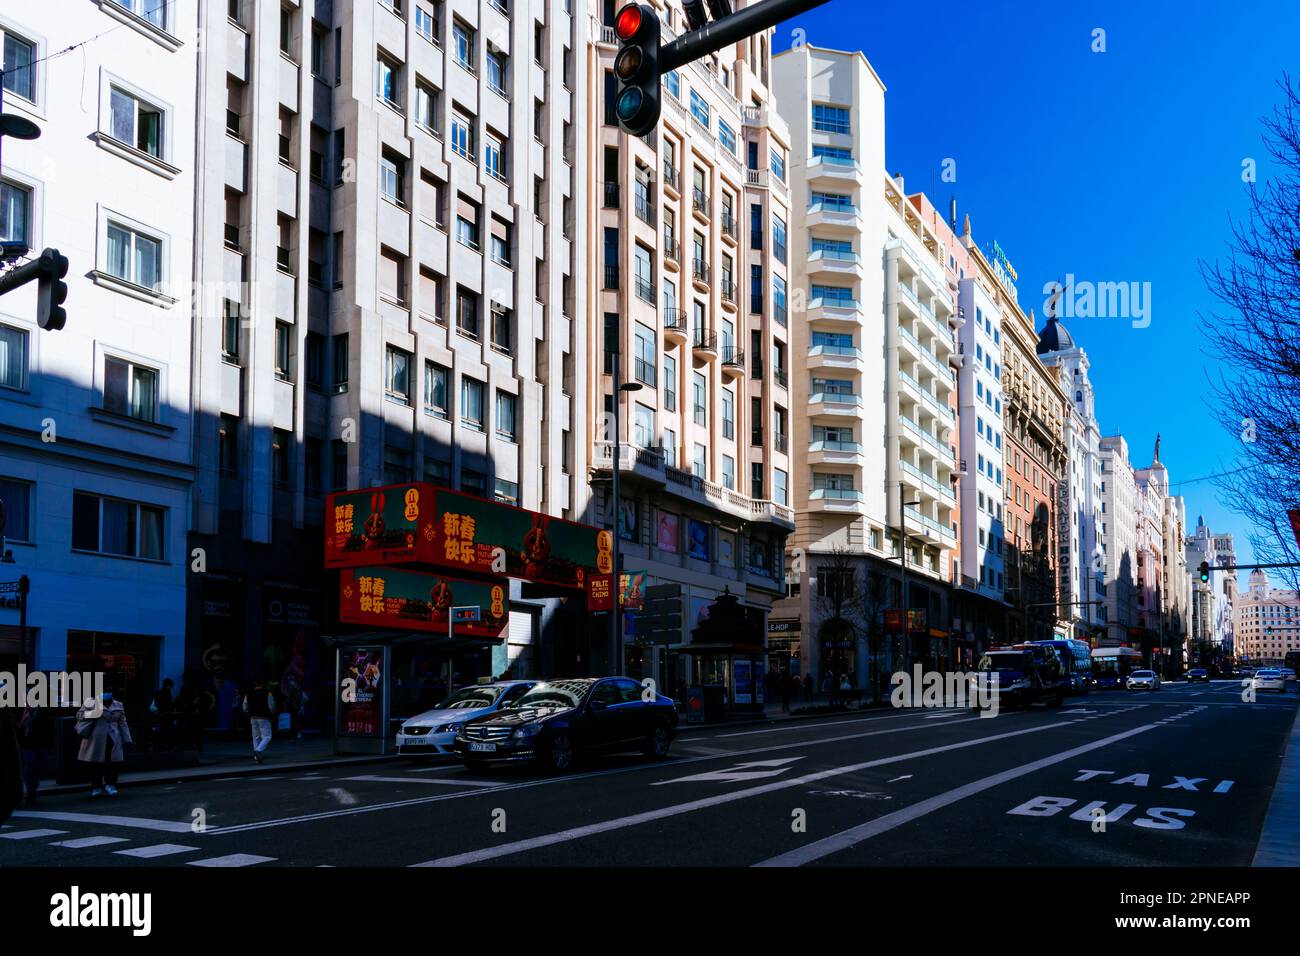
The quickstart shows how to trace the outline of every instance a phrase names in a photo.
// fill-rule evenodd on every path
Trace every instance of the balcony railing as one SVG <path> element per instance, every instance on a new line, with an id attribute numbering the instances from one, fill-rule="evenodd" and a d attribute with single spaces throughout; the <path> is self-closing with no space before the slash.
<path id="1" fill-rule="evenodd" d="M 816 404 L 862 405 L 862 397 L 854 393 L 838 392 L 818 392 L 809 397 L 809 404 Z"/>
<path id="2" fill-rule="evenodd" d="M 724 211 L 722 217 L 722 230 L 724 234 L 730 237 L 734 240 L 738 240 L 738 225 L 736 219 L 731 213 Z"/>
<path id="3" fill-rule="evenodd" d="M 717 334 L 707 329 L 701 328 L 695 328 L 692 333 L 692 347 L 696 349 L 716 352 L 717 348 Z"/>
<path id="4" fill-rule="evenodd" d="M 656 222 L 655 209 L 651 202 L 646 198 L 638 196 L 635 201 L 635 213 L 637 217 L 650 226 L 654 226 Z"/>
<path id="5" fill-rule="evenodd" d="M 620 185 L 616 182 L 606 182 L 604 185 L 604 208 L 618 208 L 620 204 Z"/>
<path id="6" fill-rule="evenodd" d="M 734 345 L 724 345 L 721 352 L 722 364 L 725 366 L 731 366 L 743 368 L 745 355 L 744 351 Z"/>
<path id="7" fill-rule="evenodd" d="M 680 242 L 671 235 L 666 235 L 663 243 L 664 255 L 665 259 L 680 263 L 681 253 L 681 249 Z"/>
<path id="8" fill-rule="evenodd" d="M 783 388 L 788 388 L 788 377 L 787 372 L 782 368 L 778 367 L 773 369 L 773 376 L 776 383 Z"/>
<path id="9" fill-rule="evenodd" d="M 693 260 L 693 274 L 695 279 L 707 284 L 710 280 L 710 268 L 708 263 L 700 259 Z"/>
<path id="10" fill-rule="evenodd" d="M 789 443 L 788 435 L 781 433 L 776 433 L 774 437 L 774 444 L 775 450 L 781 453 L 788 453 Z"/>
<path id="11" fill-rule="evenodd" d="M 656 387 L 657 370 L 654 364 L 643 359 L 637 358 L 634 362 L 634 373 L 636 380 L 652 388 Z"/>
<path id="12" fill-rule="evenodd" d="M 639 298 L 648 303 L 653 307 L 656 300 L 652 281 L 642 276 L 636 276 L 634 285 L 636 294 Z"/>
<path id="13" fill-rule="evenodd" d="M 663 325 L 665 330 L 681 332 L 686 332 L 688 328 L 687 314 L 685 310 L 666 307 L 663 311 Z"/>
<path id="14" fill-rule="evenodd" d="M 855 441 L 833 440 L 814 440 L 808 447 L 809 453 L 820 452 L 832 452 L 861 453 L 863 449 L 861 443 Z"/>
<path id="15" fill-rule="evenodd" d="M 675 191 L 680 191 L 680 173 L 677 168 L 665 162 L 663 166 L 663 174 L 664 184 Z"/>
<path id="16" fill-rule="evenodd" d="M 703 214 L 706 219 L 710 214 L 710 203 L 708 195 L 701 189 L 695 188 L 693 191 L 692 201 L 694 210 Z"/>
<path id="17" fill-rule="evenodd" d="M 832 500 L 859 501 L 863 499 L 863 494 L 860 490 L 847 488 L 814 488 L 810 493 L 810 500 Z"/>
<path id="18" fill-rule="evenodd" d="M 604 288 L 608 290 L 615 290 L 619 289 L 620 271 L 619 266 L 615 265 L 605 265 L 605 271 Z"/>
<path id="19" fill-rule="evenodd" d="M 728 278 L 724 278 L 720 284 L 720 290 L 722 301 L 733 304 L 736 302 L 736 287 L 734 282 Z"/>

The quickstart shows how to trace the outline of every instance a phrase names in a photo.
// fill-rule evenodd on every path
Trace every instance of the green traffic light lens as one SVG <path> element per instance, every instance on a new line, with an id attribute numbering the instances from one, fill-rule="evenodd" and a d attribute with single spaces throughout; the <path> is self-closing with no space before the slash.
<path id="1" fill-rule="evenodd" d="M 638 115 L 645 100 L 640 89 L 630 88 L 623 91 L 619 96 L 616 103 L 616 113 L 623 122 L 630 122 Z"/>

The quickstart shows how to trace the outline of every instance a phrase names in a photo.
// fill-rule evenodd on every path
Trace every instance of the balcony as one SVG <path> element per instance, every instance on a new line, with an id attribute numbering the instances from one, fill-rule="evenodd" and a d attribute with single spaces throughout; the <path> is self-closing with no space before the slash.
<path id="1" fill-rule="evenodd" d="M 696 358 L 707 360 L 711 360 L 717 357 L 718 346 L 716 333 L 707 329 L 697 328 L 692 331 L 691 340 L 693 352 Z"/>
<path id="2" fill-rule="evenodd" d="M 634 373 L 636 381 L 645 384 L 651 388 L 655 388 L 657 383 L 657 370 L 654 364 L 643 359 L 639 358 L 634 360 Z"/>
<path id="3" fill-rule="evenodd" d="M 810 275 L 826 275 L 852 279 L 861 272 L 861 258 L 856 252 L 825 248 L 809 252 L 807 270 Z"/>
<path id="4" fill-rule="evenodd" d="M 817 415 L 856 418 L 860 415 L 860 410 L 863 404 L 861 396 L 849 393 L 827 392 L 818 392 L 811 395 L 808 400 L 808 409 L 810 414 Z"/>
<path id="5" fill-rule="evenodd" d="M 673 193 L 677 196 L 680 196 L 681 187 L 679 170 L 665 161 L 663 168 L 663 184 L 665 188 Z"/>
<path id="6" fill-rule="evenodd" d="M 848 187 L 861 187 L 863 183 L 863 174 L 860 166 L 855 159 L 830 156 L 818 156 L 809 159 L 806 168 L 806 173 L 809 183 L 828 185 L 841 189 Z"/>
<path id="7" fill-rule="evenodd" d="M 728 211 L 724 210 L 722 217 L 722 233 L 724 238 L 730 239 L 733 245 L 738 244 L 739 236 L 738 225 L 734 216 Z"/>
<path id="8" fill-rule="evenodd" d="M 775 384 L 784 389 L 788 389 L 788 376 L 786 370 L 781 367 L 773 367 L 773 377 Z"/>
<path id="9" fill-rule="evenodd" d="M 955 419 L 951 409 L 928 389 L 901 368 L 899 372 L 900 380 L 910 389 L 908 393 L 918 400 L 922 401 L 930 411 L 944 423 L 950 427 L 954 424 Z"/>
<path id="10" fill-rule="evenodd" d="M 604 289 L 617 291 L 619 289 L 620 275 L 620 267 L 616 265 L 606 265 L 604 268 Z"/>
<path id="11" fill-rule="evenodd" d="M 744 351 L 733 345 L 723 345 L 721 354 L 723 374 L 738 377 L 743 376 L 745 355 Z"/>
<path id="12" fill-rule="evenodd" d="M 707 222 L 711 216 L 710 197 L 702 189 L 696 188 L 692 190 L 692 207 L 694 212 L 702 219 Z"/>
<path id="13" fill-rule="evenodd" d="M 806 320 L 824 325 L 832 325 L 843 328 L 858 328 L 862 322 L 862 315 L 859 303 L 855 300 L 839 298 L 826 298 L 818 296 L 809 300 Z"/>
<path id="14" fill-rule="evenodd" d="M 828 232 L 858 235 L 862 229 L 863 223 L 861 212 L 856 205 L 845 205 L 817 202 L 809 205 L 806 216 L 806 226 L 810 229 L 816 229 L 821 232 Z"/>
<path id="15" fill-rule="evenodd" d="M 653 308 L 656 304 L 656 300 L 653 281 L 643 276 L 635 276 L 634 287 L 637 297 L 647 303 Z"/>
<path id="16" fill-rule="evenodd" d="M 853 346 L 829 345 L 816 345 L 809 348 L 807 367 L 814 368 L 837 369 L 859 372 L 865 369 L 865 360 L 861 350 Z"/>
<path id="17" fill-rule="evenodd" d="M 919 339 L 904 326 L 899 326 L 900 351 L 911 351 L 915 358 L 923 362 L 933 374 L 955 386 L 956 376 L 952 369 L 933 352 L 921 343 Z"/>
<path id="18" fill-rule="evenodd" d="M 643 478 L 661 486 L 665 484 L 665 462 L 662 450 L 655 448 L 645 448 L 623 442 L 620 446 L 619 471 L 621 475 L 628 474 Z M 613 458 L 613 442 L 601 441 L 594 444 L 592 466 L 594 472 L 610 474 Z"/>
<path id="19" fill-rule="evenodd" d="M 707 291 L 710 283 L 710 266 L 706 261 L 697 258 L 693 260 L 693 278 L 696 284 L 701 286 L 703 291 Z"/>
<path id="20" fill-rule="evenodd" d="M 634 207 L 637 218 L 653 228 L 656 224 L 656 216 L 654 207 L 648 198 L 644 197 L 638 196 L 635 201 Z"/>
<path id="21" fill-rule="evenodd" d="M 956 499 L 951 487 L 929 473 L 924 471 L 906 460 L 900 460 L 900 466 L 910 483 L 919 490 L 941 500 L 949 506 L 955 505 Z"/>
<path id="22" fill-rule="evenodd" d="M 663 336 L 674 338 L 678 342 L 685 342 L 690 333 L 690 326 L 686 324 L 686 312 L 680 308 L 667 308 L 663 309 Z"/>
<path id="23" fill-rule="evenodd" d="M 789 531 L 793 531 L 795 527 L 794 511 L 790 508 L 772 501 L 757 498 L 750 501 L 750 520 L 757 522 L 769 523 L 778 525 Z"/>
<path id="24" fill-rule="evenodd" d="M 720 281 L 720 293 L 722 302 L 724 306 L 729 307 L 730 311 L 735 311 L 737 307 L 737 289 L 733 280 L 724 274 L 724 278 Z"/>
<path id="25" fill-rule="evenodd" d="M 924 514 L 915 507 L 907 506 L 904 509 L 907 519 L 906 532 L 911 539 L 920 538 L 930 544 L 950 547 L 955 545 L 956 537 L 951 528 Z"/>
<path id="26" fill-rule="evenodd" d="M 680 242 L 670 235 L 664 237 L 663 244 L 664 262 L 665 268 L 675 271 L 680 270 L 681 248 Z"/>
<path id="27" fill-rule="evenodd" d="M 782 454 L 788 454 L 789 446 L 789 436 L 779 432 L 774 435 L 773 442 L 773 446 L 776 451 Z"/>
<path id="28" fill-rule="evenodd" d="M 620 187 L 618 182 L 606 182 L 604 185 L 604 208 L 615 209 L 619 208 L 620 204 Z"/>
<path id="29" fill-rule="evenodd" d="M 828 440 L 815 440 L 808 445 L 806 462 L 810 465 L 825 464 L 859 466 L 866 462 L 862 444 L 854 441 Z"/>
<path id="30" fill-rule="evenodd" d="M 899 421 L 901 428 L 899 435 L 900 439 L 909 441 L 951 468 L 954 467 L 955 461 L 951 447 L 936 437 L 916 422 L 905 415 L 899 415 Z"/>
<path id="31" fill-rule="evenodd" d="M 808 508 L 812 510 L 846 513 L 860 513 L 864 506 L 864 496 L 860 490 L 847 488 L 813 488 L 809 494 Z"/>

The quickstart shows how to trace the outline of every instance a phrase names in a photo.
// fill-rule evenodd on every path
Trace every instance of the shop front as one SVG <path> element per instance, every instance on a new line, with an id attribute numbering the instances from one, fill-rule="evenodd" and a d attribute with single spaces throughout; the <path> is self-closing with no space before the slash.
<path id="1" fill-rule="evenodd" d="M 801 667 L 802 661 L 800 652 L 802 635 L 802 627 L 800 619 L 796 617 L 784 617 L 782 618 L 769 618 L 767 625 L 767 671 L 777 673 L 786 672 L 796 679 L 802 679 Z"/>
<path id="2" fill-rule="evenodd" d="M 763 613 L 760 609 L 746 606 L 728 588 L 707 607 L 707 611 L 692 630 L 690 642 L 670 649 L 676 660 L 671 667 L 685 686 L 678 689 L 679 696 L 685 691 L 689 719 L 691 700 L 720 695 L 726 710 L 761 712 L 765 701 L 765 682 L 768 654 L 764 639 Z"/>

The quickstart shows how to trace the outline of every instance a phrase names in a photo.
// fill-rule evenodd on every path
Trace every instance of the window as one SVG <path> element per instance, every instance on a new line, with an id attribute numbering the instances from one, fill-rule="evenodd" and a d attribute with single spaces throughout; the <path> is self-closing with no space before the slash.
<path id="1" fill-rule="evenodd" d="M 163 526 L 165 509 L 129 501 L 80 492 L 73 492 L 72 549 L 160 561 L 164 558 Z"/>
<path id="2" fill-rule="evenodd" d="M 634 413 L 634 434 L 633 439 L 635 444 L 643 448 L 651 448 L 655 442 L 654 410 L 649 407 L 638 402 L 635 406 Z"/>
<path id="3" fill-rule="evenodd" d="M 3 35 L 3 59 L 0 63 L 0 70 L 2 70 L 3 90 L 8 94 L 12 94 L 33 103 L 35 102 L 35 71 L 32 64 L 36 57 L 36 44 L 6 30 L 0 30 Z"/>
<path id="4" fill-rule="evenodd" d="M 494 496 L 497 501 L 513 505 L 517 505 L 518 501 L 518 483 L 499 478 L 495 479 Z"/>
<path id="5" fill-rule="evenodd" d="M 491 309 L 490 322 L 490 343 L 495 350 L 510 354 L 512 349 L 513 340 L 512 315 L 510 310 L 497 304 L 493 304 Z"/>
<path id="6" fill-rule="evenodd" d="M 431 361 L 426 360 L 425 364 L 424 389 L 424 403 L 425 411 L 442 419 L 448 419 L 450 410 L 448 391 L 450 370 L 445 367 Z"/>
<path id="7" fill-rule="evenodd" d="M 381 155 L 380 170 L 380 184 L 382 196 L 400 206 L 404 204 L 405 159 L 390 150 L 385 149 Z"/>
<path id="8" fill-rule="evenodd" d="M 471 161 L 475 160 L 475 141 L 473 121 L 457 110 L 453 115 L 451 130 L 452 150 L 463 157 Z"/>
<path id="9" fill-rule="evenodd" d="M 275 329 L 275 350 L 274 354 L 275 362 L 275 376 L 282 381 L 291 381 L 293 372 L 292 367 L 292 324 L 277 321 Z"/>
<path id="10" fill-rule="evenodd" d="M 675 429 L 665 428 L 663 432 L 663 448 L 666 464 L 671 467 L 677 467 L 677 438 Z"/>
<path id="11" fill-rule="evenodd" d="M 516 421 L 517 399 L 515 395 L 498 389 L 496 393 L 495 420 L 495 428 L 497 437 L 513 442 L 517 440 L 517 428 Z"/>
<path id="12" fill-rule="evenodd" d="M 135 96 L 116 87 L 111 87 L 109 109 L 109 135 L 114 139 L 160 160 L 163 156 L 163 110 L 149 104 Z"/>
<path id="13" fill-rule="evenodd" d="M 107 271 L 115 277 L 142 287 L 156 290 L 160 282 L 162 265 L 162 242 L 132 228 L 110 221 L 107 228 L 107 250 L 106 259 Z"/>
<path id="14" fill-rule="evenodd" d="M 665 354 L 663 358 L 663 367 L 664 381 L 663 385 L 664 397 L 664 407 L 666 411 L 672 412 L 676 411 L 677 403 L 677 393 L 676 389 L 677 377 L 677 365 L 675 356 Z"/>
<path id="15" fill-rule="evenodd" d="M 821 104 L 813 104 L 813 127 L 815 131 L 843 134 L 850 133 L 849 109 Z"/>
<path id="16" fill-rule="evenodd" d="M 707 130 L 710 128 L 710 108 L 707 102 L 700 96 L 698 92 L 692 89 L 690 100 L 690 111 L 695 120 Z"/>
<path id="17" fill-rule="evenodd" d="M 113 0 L 117 5 L 129 11 L 150 24 L 160 29 L 166 29 L 166 11 L 169 4 L 159 0 Z"/>
<path id="18" fill-rule="evenodd" d="M 788 473 L 780 468 L 774 470 L 773 492 L 774 496 L 773 500 L 777 503 L 783 505 L 788 505 Z"/>
<path id="19" fill-rule="evenodd" d="M 511 249 L 512 245 L 512 230 L 510 224 L 494 217 L 491 224 L 490 247 L 489 253 L 493 261 L 505 267 L 511 267 L 512 263 Z"/>
<path id="20" fill-rule="evenodd" d="M 489 133 L 485 134 L 484 145 L 484 168 L 489 175 L 502 182 L 506 181 L 506 176 L 503 141 L 497 136 Z"/>
<path id="21" fill-rule="evenodd" d="M 727 439 L 734 439 L 735 421 L 735 404 L 734 393 L 729 389 L 723 388 L 722 393 L 722 411 L 723 437 Z"/>
<path id="22" fill-rule="evenodd" d="M 737 143 L 735 131 L 724 121 L 720 119 L 718 130 L 719 141 L 723 148 L 728 152 L 734 155 L 736 154 Z"/>
<path id="23" fill-rule="evenodd" d="M 787 261 L 786 252 L 786 244 L 787 226 L 785 220 L 777 215 L 773 215 L 773 256 L 784 265 Z"/>
<path id="24" fill-rule="evenodd" d="M 416 31 L 427 40 L 436 44 L 438 31 L 436 18 L 433 13 L 421 4 L 417 3 L 414 12 L 414 20 Z"/>
<path id="25" fill-rule="evenodd" d="M 487 86 L 494 92 L 504 97 L 508 96 L 506 87 L 507 79 L 507 62 L 505 52 L 489 49 L 485 57 Z"/>
<path id="26" fill-rule="evenodd" d="M 435 136 L 441 136 L 438 116 L 439 92 L 424 83 L 416 82 L 416 104 L 415 119 L 416 123 Z"/>
<path id="27" fill-rule="evenodd" d="M 735 490 L 735 459 L 729 455 L 723 455 L 722 480 L 723 487 L 731 490 Z"/>
<path id="28" fill-rule="evenodd" d="M 842 148 L 817 145 L 813 146 L 813 159 L 822 159 L 830 164 L 852 166 L 856 165 L 850 150 Z"/>
<path id="29" fill-rule="evenodd" d="M 10 541 L 27 542 L 31 540 L 30 523 L 30 507 L 31 485 L 26 482 L 0 477 L 0 500 L 6 516 L 5 538 Z"/>
<path id="30" fill-rule="evenodd" d="M 707 381 L 703 373 L 693 372 L 693 413 L 695 425 L 707 425 Z"/>
<path id="31" fill-rule="evenodd" d="M 28 331 L 11 326 L 0 324 L 0 387 L 23 389 L 27 388 L 27 375 Z"/>
<path id="32" fill-rule="evenodd" d="M 663 76 L 663 85 L 674 98 L 680 100 L 681 96 L 680 83 L 680 74 L 674 69 Z"/>
<path id="33" fill-rule="evenodd" d="M 455 21 L 453 25 L 453 47 L 455 58 L 458 64 L 471 73 L 474 73 L 474 31 L 459 21 Z"/>
<path id="34" fill-rule="evenodd" d="M 385 444 L 383 450 L 383 479 L 385 484 L 398 484 L 410 481 L 412 476 L 412 455 L 410 451 L 390 444 Z"/>
<path id="35" fill-rule="evenodd" d="M 478 339 L 480 334 L 480 328 L 478 312 L 478 298 L 476 294 L 462 288 L 457 289 L 457 330 L 473 339 Z"/>
<path id="36" fill-rule="evenodd" d="M 483 411 L 484 385 L 481 381 L 462 375 L 462 389 L 460 415 L 462 425 L 479 431 L 483 431 Z"/>
<path id="37" fill-rule="evenodd" d="M 410 404 L 410 353 L 389 344 L 386 351 L 386 370 L 385 383 L 386 393 L 389 398 L 405 404 Z"/>
<path id="38" fill-rule="evenodd" d="M 381 54 L 377 60 L 377 96 L 389 105 L 400 110 L 400 92 L 401 88 L 400 73 L 401 68 L 399 63 Z"/>
<path id="39" fill-rule="evenodd" d="M 29 247 L 31 243 L 31 208 L 32 194 L 31 189 L 9 181 L 0 180 L 0 242 L 17 242 Z"/>
<path id="40" fill-rule="evenodd" d="M 333 373 L 332 380 L 335 393 L 346 391 L 349 378 L 349 344 L 347 332 L 333 336 Z"/>
<path id="41" fill-rule="evenodd" d="M 786 180 L 786 163 L 784 152 L 772 147 L 770 151 L 770 167 L 772 172 L 775 177 L 783 182 Z"/>
<path id="42" fill-rule="evenodd" d="M 478 228 L 476 220 L 469 218 L 462 214 L 458 214 L 456 221 L 456 239 L 463 245 L 475 250 L 479 250 Z"/>
<path id="43" fill-rule="evenodd" d="M 291 437 L 290 432 L 274 428 L 272 437 L 271 454 L 271 466 L 273 486 L 278 489 L 289 489 L 289 456 Z"/>
<path id="44" fill-rule="evenodd" d="M 159 388 L 159 375 L 158 370 L 109 356 L 105 359 L 104 378 L 104 410 L 148 422 L 156 422 L 158 414 Z"/>
<path id="45" fill-rule="evenodd" d="M 313 332 L 307 332 L 305 340 L 305 364 L 304 375 L 306 384 L 310 388 L 318 390 L 324 386 L 324 365 L 325 337 L 319 333 Z"/>
<path id="46" fill-rule="evenodd" d="M 702 478 L 707 478 L 707 451 L 706 446 L 698 442 L 693 445 L 692 472 L 695 476 Z"/>

